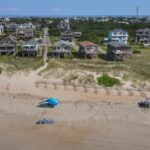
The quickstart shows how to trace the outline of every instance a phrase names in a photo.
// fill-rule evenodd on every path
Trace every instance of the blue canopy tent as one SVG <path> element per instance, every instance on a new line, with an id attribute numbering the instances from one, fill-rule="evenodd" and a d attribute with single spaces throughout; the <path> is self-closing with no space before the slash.
<path id="1" fill-rule="evenodd" d="M 48 104 L 54 107 L 58 105 L 59 104 L 59 100 L 56 98 L 48 98 L 47 101 Z"/>
<path id="2" fill-rule="evenodd" d="M 39 103 L 39 107 L 47 106 L 47 105 L 52 107 L 56 107 L 59 103 L 59 100 L 56 98 L 50 97 L 52 98 L 48 98 L 48 99 L 43 101 Z"/>

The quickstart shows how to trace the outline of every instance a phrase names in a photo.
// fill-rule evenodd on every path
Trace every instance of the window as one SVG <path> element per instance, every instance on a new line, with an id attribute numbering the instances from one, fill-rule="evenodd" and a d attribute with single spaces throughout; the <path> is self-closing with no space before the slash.
<path id="1" fill-rule="evenodd" d="M 87 46 L 87 50 L 90 50 L 89 46 L 88 48 Z"/>
<path id="2" fill-rule="evenodd" d="M 56 47 L 56 50 L 60 50 L 60 47 Z"/>

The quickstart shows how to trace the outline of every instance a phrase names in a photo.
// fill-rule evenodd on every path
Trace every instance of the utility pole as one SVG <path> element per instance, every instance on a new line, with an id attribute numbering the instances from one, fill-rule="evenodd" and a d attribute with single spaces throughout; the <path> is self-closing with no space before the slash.
<path id="1" fill-rule="evenodd" d="M 139 6 L 137 6 L 136 9 L 136 16 L 138 19 L 139 13 Z"/>

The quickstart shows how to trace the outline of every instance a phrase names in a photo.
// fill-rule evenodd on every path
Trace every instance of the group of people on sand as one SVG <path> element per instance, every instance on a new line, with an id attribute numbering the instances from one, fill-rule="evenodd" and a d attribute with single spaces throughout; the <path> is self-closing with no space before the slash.
<path id="1" fill-rule="evenodd" d="M 146 97 L 146 100 L 138 103 L 139 107 L 146 108 L 150 108 L 150 97 Z"/>

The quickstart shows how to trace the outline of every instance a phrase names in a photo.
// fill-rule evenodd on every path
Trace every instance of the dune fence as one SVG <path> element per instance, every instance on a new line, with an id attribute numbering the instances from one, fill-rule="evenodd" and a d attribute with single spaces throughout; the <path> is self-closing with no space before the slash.
<path id="1" fill-rule="evenodd" d="M 108 96 L 115 93 L 115 95 L 120 96 L 126 95 L 130 96 L 134 96 L 139 95 L 142 97 L 146 97 L 150 92 L 150 89 L 142 89 L 144 88 L 140 89 L 141 88 L 137 89 L 132 89 L 119 87 L 115 88 L 95 86 L 85 85 L 78 85 L 73 83 L 59 82 L 54 82 L 40 81 L 36 81 L 35 84 L 36 88 L 44 88 L 48 89 L 49 88 L 53 88 L 55 90 L 61 90 L 59 89 L 66 91 L 78 92 L 78 91 L 86 93 L 93 92 L 91 93 L 97 94 L 102 93 Z"/>

